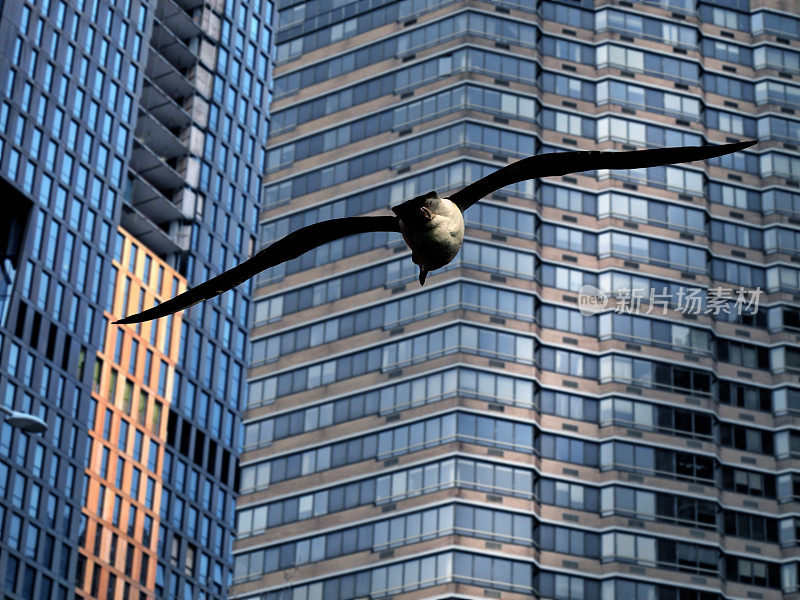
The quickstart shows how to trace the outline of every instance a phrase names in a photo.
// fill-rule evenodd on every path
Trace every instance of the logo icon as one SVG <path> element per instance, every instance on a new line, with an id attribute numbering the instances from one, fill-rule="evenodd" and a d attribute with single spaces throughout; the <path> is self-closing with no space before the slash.
<path id="1" fill-rule="evenodd" d="M 587 316 L 599 313 L 606 309 L 609 301 L 608 296 L 604 291 L 592 285 L 584 285 L 579 289 L 578 302 L 578 307 L 580 312 L 583 316 Z"/>

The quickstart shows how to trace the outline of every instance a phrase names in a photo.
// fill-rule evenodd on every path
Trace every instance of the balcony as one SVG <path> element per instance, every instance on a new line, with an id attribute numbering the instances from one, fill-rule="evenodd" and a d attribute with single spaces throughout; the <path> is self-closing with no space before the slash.
<path id="1" fill-rule="evenodd" d="M 156 119 L 169 129 L 176 130 L 188 127 L 192 122 L 190 115 L 177 103 L 147 77 L 145 75 L 143 89 L 140 101 L 140 107 L 142 107 Z"/>
<path id="2" fill-rule="evenodd" d="M 178 0 L 176 3 L 182 8 L 189 13 L 190 13 L 197 8 L 202 7 L 204 3 L 204 0 Z"/>
<path id="3" fill-rule="evenodd" d="M 145 74 L 167 97 L 172 98 L 177 104 L 182 104 L 182 99 L 195 94 L 195 88 L 180 71 L 173 66 L 165 57 L 161 55 L 157 49 L 151 46 L 151 50 L 148 54 L 148 60 Z"/>
<path id="4" fill-rule="evenodd" d="M 171 236 L 128 202 L 124 202 L 122 206 L 121 226 L 145 244 L 160 256 L 177 253 L 187 249 L 177 243 L 178 239 Z"/>
<path id="5" fill-rule="evenodd" d="M 202 31 L 199 25 L 195 22 L 187 11 L 172 0 L 159 0 L 156 7 L 156 19 L 165 25 L 176 36 L 185 42 L 190 39 L 202 36 Z"/>
<path id="6" fill-rule="evenodd" d="M 193 215 L 184 214 L 178 205 L 172 201 L 149 183 L 136 172 L 131 171 L 132 183 L 130 202 L 134 207 L 145 215 L 156 224 L 162 224 L 176 220 L 191 219 Z"/>
<path id="7" fill-rule="evenodd" d="M 133 145 L 133 151 L 131 159 L 131 168 L 158 190 L 167 195 L 170 191 L 185 185 L 185 181 L 165 159 L 157 155 L 143 140 L 136 138 Z"/>
<path id="8" fill-rule="evenodd" d="M 151 40 L 151 45 L 175 67 L 181 71 L 185 72 L 197 63 L 197 48 L 192 49 L 180 35 L 164 22 L 156 18 L 154 22 Z M 181 15 L 185 16 L 187 21 L 194 26 L 193 22 L 182 11 L 174 16 L 173 21 L 179 27 L 182 23 Z M 186 38 L 192 45 L 197 46 L 194 42 L 200 38 L 195 37 L 194 39 Z"/>
<path id="9" fill-rule="evenodd" d="M 188 154 L 188 149 L 171 130 L 166 128 L 163 124 L 144 109 L 140 109 L 135 130 L 135 137 L 141 140 L 153 150 L 152 151 L 166 160 L 177 158 Z"/>

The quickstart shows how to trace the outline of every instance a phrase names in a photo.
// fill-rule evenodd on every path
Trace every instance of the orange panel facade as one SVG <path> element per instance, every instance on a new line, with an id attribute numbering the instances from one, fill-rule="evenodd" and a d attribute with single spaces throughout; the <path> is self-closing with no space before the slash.
<path id="1" fill-rule="evenodd" d="M 90 424 L 91 456 L 87 470 L 88 488 L 82 515 L 81 555 L 79 596 L 98 600 L 155 598 L 156 558 L 162 485 L 162 467 L 168 412 L 179 346 L 181 315 L 132 326 L 109 325 L 114 320 L 152 305 L 154 300 L 161 302 L 186 289 L 186 281 L 177 272 L 124 230 L 118 229 L 112 283 L 114 287 L 111 313 L 105 312 L 108 325 L 101 351 L 95 359 L 93 397 L 97 404 L 94 423 Z"/>

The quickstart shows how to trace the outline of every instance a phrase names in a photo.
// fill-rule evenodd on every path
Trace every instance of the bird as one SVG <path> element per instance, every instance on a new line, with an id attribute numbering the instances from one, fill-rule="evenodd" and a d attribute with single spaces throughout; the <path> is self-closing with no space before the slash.
<path id="1" fill-rule="evenodd" d="M 612 151 L 577 151 L 540 154 L 521 159 L 474 182 L 447 197 L 442 197 L 435 190 L 416 197 L 390 208 L 395 216 L 358 216 L 333 219 L 313 224 L 294 231 L 263 249 L 244 262 L 156 306 L 113 322 L 120 325 L 137 323 L 164 317 L 226 292 L 265 270 L 297 257 L 325 243 L 356 234 L 383 231 L 400 233 L 411 252 L 412 261 L 419 267 L 419 283 L 424 286 L 428 273 L 444 267 L 458 255 L 464 238 L 464 211 L 486 196 L 506 186 L 532 179 L 600 169 L 635 169 L 704 160 L 739 151 L 756 144 L 757 139 L 728 144 L 661 148 L 618 152 Z"/>

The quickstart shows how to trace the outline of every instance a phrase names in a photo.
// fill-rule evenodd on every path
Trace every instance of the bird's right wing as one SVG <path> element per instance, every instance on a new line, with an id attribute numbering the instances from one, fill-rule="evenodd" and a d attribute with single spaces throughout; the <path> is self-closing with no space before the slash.
<path id="1" fill-rule="evenodd" d="M 448 197 L 463 211 L 482 198 L 503 187 L 531 179 L 599 169 L 633 169 L 689 162 L 717 157 L 744 149 L 758 143 L 754 140 L 737 143 L 707 146 L 674 147 L 623 152 L 583 151 L 548 153 L 525 158 L 500 169 L 482 178 Z"/>
<path id="2" fill-rule="evenodd" d="M 140 313 L 123 318 L 115 323 L 126 324 L 142 322 L 169 315 L 216 296 L 229 290 L 266 269 L 290 260 L 326 243 L 355 234 L 377 231 L 399 232 L 399 218 L 392 216 L 354 217 L 335 219 L 313 224 L 293 232 L 260 251 L 248 260 L 197 286 L 173 298 Z"/>

